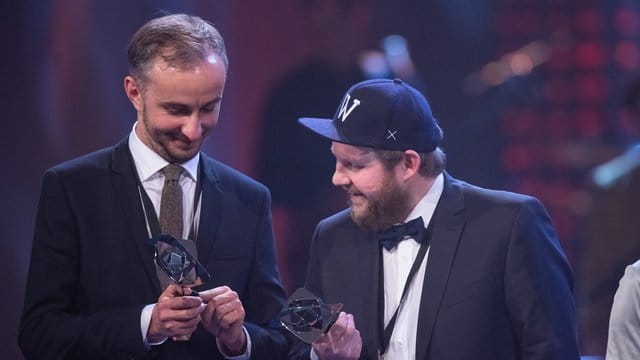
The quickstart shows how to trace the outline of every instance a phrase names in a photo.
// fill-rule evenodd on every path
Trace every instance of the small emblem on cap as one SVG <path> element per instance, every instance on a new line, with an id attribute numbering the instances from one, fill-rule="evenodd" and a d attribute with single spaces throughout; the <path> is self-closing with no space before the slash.
<path id="1" fill-rule="evenodd" d="M 347 105 L 348 105 L 351 98 L 351 94 L 347 94 L 344 99 L 337 116 L 343 123 L 346 119 L 355 108 L 361 104 L 360 100 L 354 98 L 352 103 L 348 110 L 347 109 Z"/>
<path id="2" fill-rule="evenodd" d="M 389 134 L 386 139 L 388 140 L 392 138 L 393 138 L 393 140 L 397 141 L 396 137 L 395 136 L 396 132 L 397 134 L 397 130 L 392 132 L 391 130 L 387 130 L 387 131 Z"/>

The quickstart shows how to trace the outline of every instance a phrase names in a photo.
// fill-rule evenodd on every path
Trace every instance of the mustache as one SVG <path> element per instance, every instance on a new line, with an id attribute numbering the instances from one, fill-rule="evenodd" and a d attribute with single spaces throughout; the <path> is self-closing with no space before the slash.
<path id="1" fill-rule="evenodd" d="M 165 137 L 168 138 L 172 140 L 177 140 L 185 143 L 189 145 L 191 145 L 195 143 L 195 141 L 193 141 L 183 134 L 181 129 L 177 129 L 172 131 L 166 132 L 164 134 Z M 204 135 L 202 139 L 204 143 Z"/>
<path id="2" fill-rule="evenodd" d="M 352 185 L 348 186 L 346 185 L 342 187 L 344 188 L 343 189 L 349 196 L 354 195 L 363 195 L 363 193 L 356 188 L 356 187 Z"/>
<path id="3" fill-rule="evenodd" d="M 172 131 L 167 133 L 169 136 L 175 139 L 186 142 L 192 142 L 183 134 L 181 129 L 176 129 Z"/>

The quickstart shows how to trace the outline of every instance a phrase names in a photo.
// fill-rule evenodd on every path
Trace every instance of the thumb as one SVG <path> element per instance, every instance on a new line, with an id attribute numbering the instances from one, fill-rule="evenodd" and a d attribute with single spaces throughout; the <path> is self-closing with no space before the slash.
<path id="1" fill-rule="evenodd" d="M 160 299 L 174 298 L 183 295 L 184 291 L 182 287 L 178 285 L 174 284 L 169 284 L 171 285 L 167 286 L 160 296 Z"/>

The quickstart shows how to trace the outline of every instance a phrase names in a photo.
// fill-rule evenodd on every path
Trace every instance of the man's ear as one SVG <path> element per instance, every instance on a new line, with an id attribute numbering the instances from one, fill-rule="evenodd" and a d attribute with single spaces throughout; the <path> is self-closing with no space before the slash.
<path id="1" fill-rule="evenodd" d="M 126 76 L 124 79 L 124 89 L 127 96 L 133 105 L 135 109 L 139 112 L 141 112 L 143 108 L 142 96 L 142 92 L 141 88 L 136 80 L 131 76 Z"/>
<path id="2" fill-rule="evenodd" d="M 412 150 L 406 150 L 403 154 L 402 164 L 403 172 L 403 179 L 407 180 L 419 173 L 420 166 L 422 161 L 420 155 L 416 151 Z"/>

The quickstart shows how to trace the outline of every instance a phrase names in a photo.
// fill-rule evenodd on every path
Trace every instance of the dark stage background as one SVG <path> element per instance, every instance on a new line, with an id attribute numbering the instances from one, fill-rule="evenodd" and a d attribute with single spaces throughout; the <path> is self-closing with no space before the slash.
<path id="1" fill-rule="evenodd" d="M 297 0 L 196 1 L 88 0 L 2 1 L 0 16 L 3 38 L 0 97 L 3 138 L 0 142 L 0 210 L 3 298 L 0 310 L 0 355 L 5 359 L 22 359 L 16 343 L 41 175 L 49 166 L 120 141 L 130 130 L 136 115 L 123 92 L 123 78 L 127 73 L 126 50 L 129 38 L 141 24 L 165 11 L 197 14 L 218 26 L 226 40 L 231 64 L 219 126 L 205 145 L 207 153 L 252 176 L 268 182 L 270 168 L 263 149 L 271 124 L 262 117 L 278 81 L 309 59 L 327 57 L 356 57 L 348 49 L 381 51 L 380 39 L 397 33 L 406 40 L 413 67 L 397 69 L 425 92 L 444 130 L 449 173 L 481 186 L 524 192 L 539 197 L 552 215 L 564 248 L 575 270 L 579 270 L 584 252 L 585 222 L 591 207 L 588 176 L 593 167 L 617 155 L 625 146 L 616 126 L 617 108 L 623 89 L 640 69 L 640 5 L 634 0 L 589 1 L 583 0 L 488 0 L 372 1 L 370 7 L 343 21 L 323 23 L 323 35 L 314 37 L 311 26 L 313 14 L 304 11 Z M 283 193 L 274 189 L 274 217 L 282 276 L 288 292 L 300 285 L 304 272 L 305 246 L 312 235 L 307 228 L 294 234 Z M 341 208 L 329 199 L 342 196 L 338 190 L 317 196 L 320 191 L 300 180 L 282 177 L 283 184 L 292 181 L 288 197 L 302 204 L 316 203 L 323 197 L 327 202 L 306 216 L 311 223 Z M 332 169 L 321 164 L 329 158 L 328 144 L 312 175 L 299 168 L 300 178 L 329 183 Z M 306 150 L 285 136 L 277 141 L 280 150 L 304 155 Z M 360 21 L 368 27 L 366 40 L 351 39 L 352 30 L 345 26 Z M 583 342 L 585 354 L 603 353 L 602 338 Z M 315 101 L 317 88 L 311 83 L 297 89 L 304 100 Z M 338 103 L 333 100 L 318 113 L 304 113 L 299 115 L 331 116 Z M 292 128 L 298 126 L 293 118 L 286 119 Z M 309 155 L 309 164 L 317 160 Z"/>

